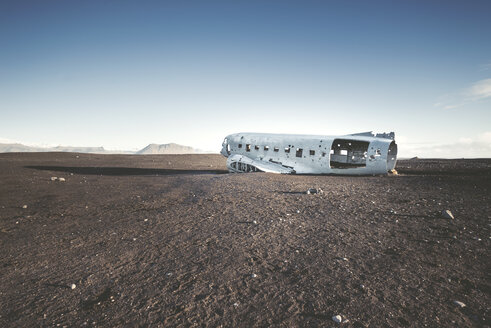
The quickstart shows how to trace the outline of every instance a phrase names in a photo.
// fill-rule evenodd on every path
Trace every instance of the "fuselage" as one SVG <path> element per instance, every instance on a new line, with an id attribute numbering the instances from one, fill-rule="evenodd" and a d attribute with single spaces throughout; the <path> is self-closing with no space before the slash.
<path id="1" fill-rule="evenodd" d="M 231 158 L 245 158 L 257 163 L 265 162 L 278 164 L 286 168 L 290 168 L 297 174 L 344 174 L 348 175 L 385 174 L 395 168 L 397 157 L 397 146 L 391 133 L 392 138 L 384 134 L 384 137 L 368 136 L 367 134 L 334 136 L 250 133 L 239 133 L 229 135 L 224 139 L 221 152 L 224 156 Z M 241 172 L 231 163 L 227 163 L 230 172 Z"/>

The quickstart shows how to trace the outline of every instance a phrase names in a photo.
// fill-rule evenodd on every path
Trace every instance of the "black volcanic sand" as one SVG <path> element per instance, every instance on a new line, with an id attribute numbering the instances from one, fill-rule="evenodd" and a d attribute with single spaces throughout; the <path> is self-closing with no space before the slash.
<path id="1" fill-rule="evenodd" d="M 13 153 L 0 155 L 0 327 L 55 326 L 189 326 L 376 327 L 432 326 L 466 327 L 490 325 L 491 160 L 412 160 L 398 162 L 399 176 L 293 176 L 262 173 L 226 174 L 225 159 L 219 155 L 97 155 L 66 153 Z M 323 195 L 303 194 L 310 186 L 324 189 Z M 448 208 L 455 215 L 455 220 L 442 218 L 440 213 Z M 345 322 L 338 324 L 331 319 L 340 314 Z M 66 182 L 50 181 L 53 176 L 66 178 Z M 464 302 L 467 306 L 460 308 L 454 301 Z"/>

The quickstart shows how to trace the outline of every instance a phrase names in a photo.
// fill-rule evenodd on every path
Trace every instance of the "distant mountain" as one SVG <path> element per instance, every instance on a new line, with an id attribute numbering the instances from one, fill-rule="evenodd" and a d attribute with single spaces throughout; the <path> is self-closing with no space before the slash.
<path id="1" fill-rule="evenodd" d="M 68 146 L 46 147 L 37 147 L 22 145 L 24 144 L 15 143 L 13 144 L 0 144 L 0 153 L 5 152 L 69 152 L 92 153 L 104 153 L 108 152 L 102 147 L 72 147 Z"/>
<path id="2" fill-rule="evenodd" d="M 109 154 L 183 154 L 202 153 L 204 152 L 188 146 L 179 145 L 174 143 L 164 144 L 150 144 L 144 148 L 138 151 L 126 151 L 124 150 L 120 151 L 106 150 L 102 147 L 78 147 L 64 146 L 50 147 L 28 146 L 18 143 L 0 144 L 0 153 L 13 152 L 71 152 L 86 153 Z"/>
<path id="3" fill-rule="evenodd" d="M 150 144 L 144 148 L 136 152 L 136 154 L 187 154 L 198 153 L 194 148 L 187 146 L 180 145 L 173 143 L 167 144 Z"/>

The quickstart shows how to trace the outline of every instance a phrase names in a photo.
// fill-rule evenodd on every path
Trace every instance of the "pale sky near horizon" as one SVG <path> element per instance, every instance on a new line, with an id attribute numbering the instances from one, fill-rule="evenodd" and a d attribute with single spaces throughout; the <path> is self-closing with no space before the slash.
<path id="1" fill-rule="evenodd" d="M 401 157 L 491 157 L 491 1 L 156 1 L 12 1 L 0 1 L 0 143 L 13 141 L 34 145 L 101 146 L 110 149 L 140 149 L 151 143 L 176 143 L 218 152 L 226 134 L 240 132 L 298 133 L 331 135 L 368 131 L 395 132 Z"/>

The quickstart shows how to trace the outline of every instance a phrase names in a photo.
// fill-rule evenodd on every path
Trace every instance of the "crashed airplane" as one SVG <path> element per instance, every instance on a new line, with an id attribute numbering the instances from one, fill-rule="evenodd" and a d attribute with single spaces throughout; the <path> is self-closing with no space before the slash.
<path id="1" fill-rule="evenodd" d="M 333 136 L 249 133 L 240 133 L 228 135 L 223 141 L 221 154 L 227 157 L 227 167 L 229 171 L 234 173 L 255 172 L 267 172 L 285 174 L 326 174 L 359 175 L 387 174 L 395 169 L 397 158 L 397 146 L 394 132 L 377 134 L 369 132 L 350 134 L 351 135 Z"/>

